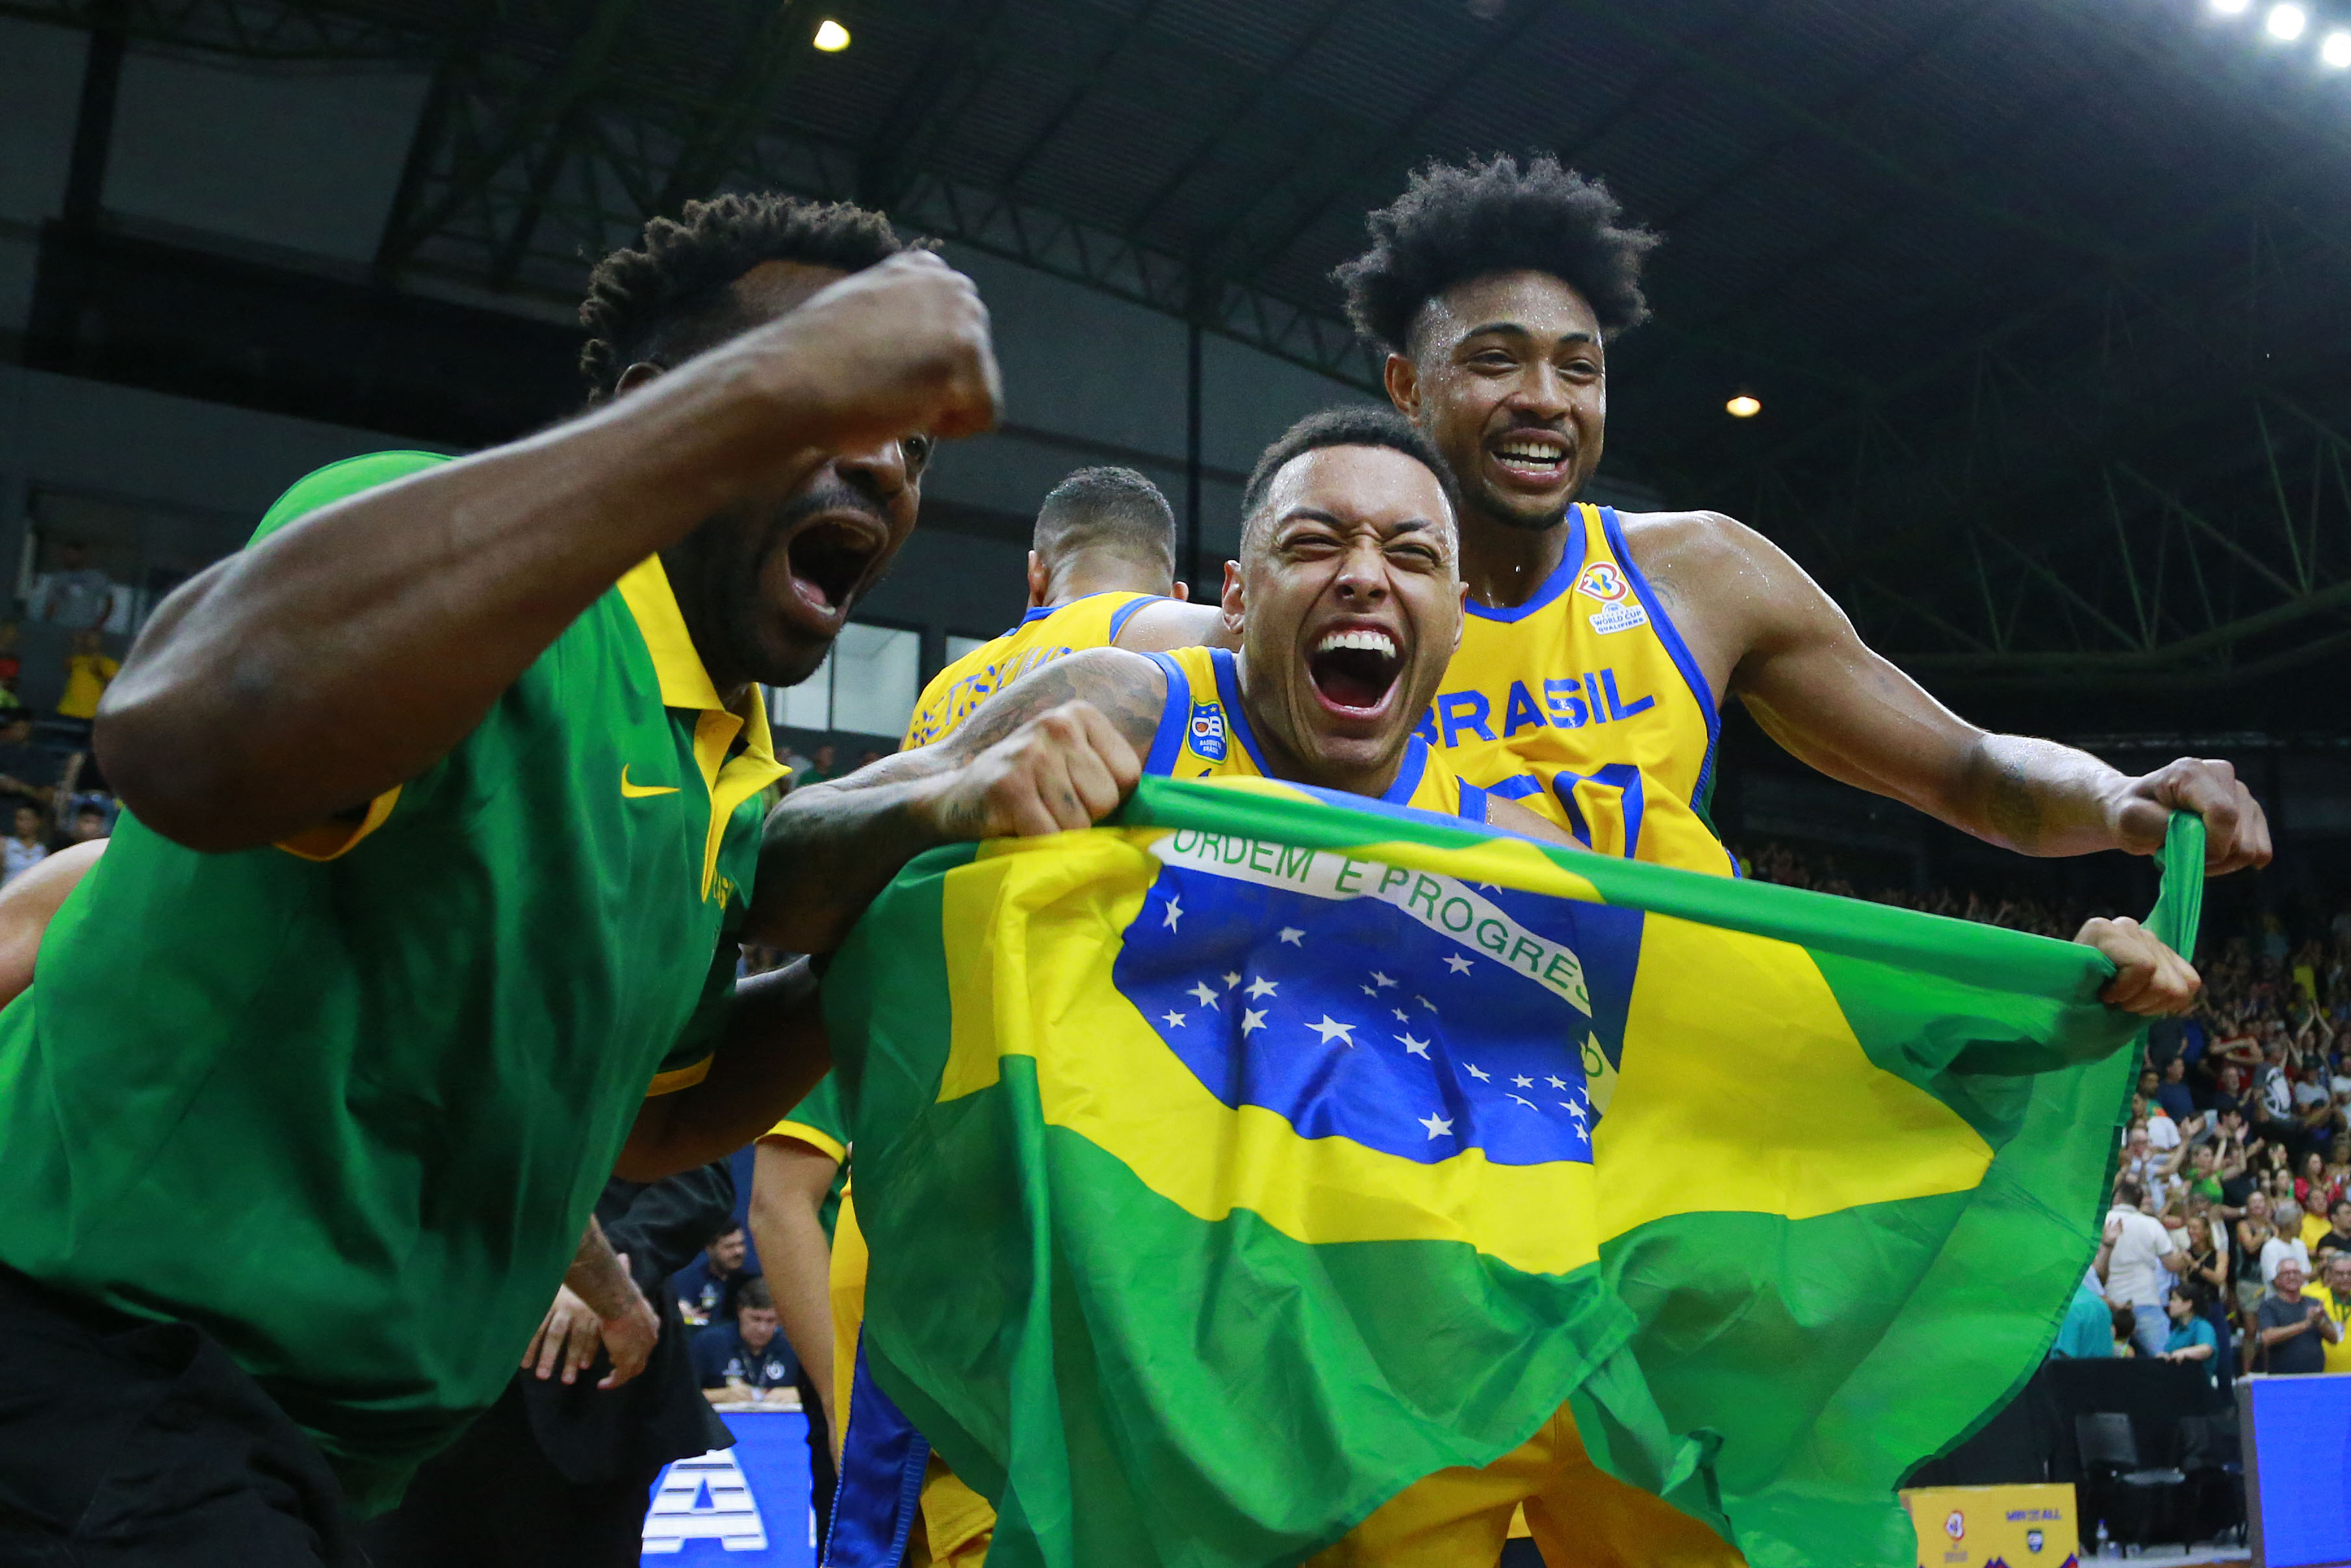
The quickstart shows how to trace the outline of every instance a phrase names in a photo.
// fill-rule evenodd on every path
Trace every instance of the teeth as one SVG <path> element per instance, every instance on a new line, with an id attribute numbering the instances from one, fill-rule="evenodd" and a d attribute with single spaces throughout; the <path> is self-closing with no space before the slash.
<path id="1" fill-rule="evenodd" d="M 1521 442 L 1503 444 L 1499 450 L 1500 455 L 1548 463 L 1554 463 L 1561 460 L 1562 455 L 1561 449 L 1548 444 Z"/>
<path id="2" fill-rule="evenodd" d="M 1368 629 L 1353 629 L 1328 632 L 1314 649 L 1317 653 L 1342 649 L 1371 651 L 1390 658 L 1395 657 L 1395 643 L 1385 632 Z"/>

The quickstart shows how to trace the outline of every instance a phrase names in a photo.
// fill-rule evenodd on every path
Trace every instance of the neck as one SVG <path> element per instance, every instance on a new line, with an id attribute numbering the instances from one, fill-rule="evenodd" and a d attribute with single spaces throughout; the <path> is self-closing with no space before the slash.
<path id="1" fill-rule="evenodd" d="M 1536 530 L 1499 520 L 1466 504 L 1460 520 L 1460 570 L 1472 601 L 1489 609 L 1510 609 L 1522 605 L 1562 564 L 1571 530 L 1567 514 L 1551 527 Z"/>
<path id="2" fill-rule="evenodd" d="M 1059 567 L 1053 574 L 1048 605 L 1056 609 L 1087 597 L 1104 592 L 1128 592 L 1165 596 L 1171 585 L 1167 571 L 1113 559 L 1080 557 Z"/>

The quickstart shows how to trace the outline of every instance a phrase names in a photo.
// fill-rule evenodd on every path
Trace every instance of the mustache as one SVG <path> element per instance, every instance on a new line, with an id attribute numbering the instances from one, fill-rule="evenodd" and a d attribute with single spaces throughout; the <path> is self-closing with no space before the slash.
<path id="1" fill-rule="evenodd" d="M 893 522 L 882 497 L 874 490 L 835 476 L 792 497 L 772 510 L 768 521 L 771 529 L 782 528 L 825 512 L 854 512 L 869 517 L 886 531 Z"/>

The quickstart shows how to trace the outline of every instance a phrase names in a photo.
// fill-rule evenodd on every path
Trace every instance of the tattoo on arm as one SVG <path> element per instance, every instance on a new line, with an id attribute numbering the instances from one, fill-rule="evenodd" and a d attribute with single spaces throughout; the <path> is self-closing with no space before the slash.
<path id="1" fill-rule="evenodd" d="M 1970 763 L 1980 775 L 1979 782 L 1987 823 L 2003 840 L 2022 852 L 2033 853 L 2038 850 L 2042 832 L 2042 804 L 2024 768 L 2015 760 L 1991 758 L 1980 744 Z"/>

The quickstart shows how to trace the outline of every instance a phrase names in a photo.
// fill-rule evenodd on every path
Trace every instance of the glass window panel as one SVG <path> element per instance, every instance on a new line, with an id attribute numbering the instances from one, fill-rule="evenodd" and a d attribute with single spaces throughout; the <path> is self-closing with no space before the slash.
<path id="1" fill-rule="evenodd" d="M 833 729 L 894 737 L 904 733 L 919 695 L 921 635 L 917 632 L 852 623 L 843 628 L 828 660 L 834 672 L 831 717 Z"/>
<path id="2" fill-rule="evenodd" d="M 789 727 L 820 731 L 831 729 L 831 695 L 834 661 L 831 653 L 814 674 L 796 686 L 772 689 L 771 722 Z"/>

